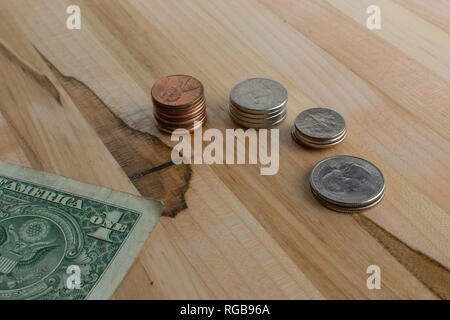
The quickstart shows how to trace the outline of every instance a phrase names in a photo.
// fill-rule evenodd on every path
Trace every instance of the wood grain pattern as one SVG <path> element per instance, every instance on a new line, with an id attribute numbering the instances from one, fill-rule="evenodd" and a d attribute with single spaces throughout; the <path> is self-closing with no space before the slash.
<path id="1" fill-rule="evenodd" d="M 351 1 L 327 0 L 161 1 L 127 0 L 95 1 L 0 0 L 0 159 L 65 175 L 76 179 L 164 200 L 167 205 L 166 214 L 175 218 L 163 217 L 114 297 L 118 299 L 212 298 L 321 299 L 326 298 L 419 299 L 448 299 L 450 295 L 449 149 L 450 62 L 449 31 L 445 26 L 444 2 L 436 1 L 436 7 L 422 11 L 420 2 L 397 0 Z M 234 84 L 248 77 L 261 76 L 280 81 L 289 91 L 288 118 L 280 127 L 280 170 L 276 176 L 261 176 L 256 165 L 170 165 L 170 152 L 173 142 L 155 128 L 149 92 L 154 81 L 167 74 L 190 74 L 204 83 L 208 105 L 208 128 L 235 128 L 227 113 L 228 93 Z M 309 191 L 307 176 L 315 162 L 336 154 L 350 154 L 369 159 L 381 168 L 387 180 L 387 195 L 380 206 L 360 215 L 344 215 L 329 211 L 316 202 Z M 345 116 L 350 134 L 344 143 L 331 150 L 311 151 L 300 147 L 291 139 L 289 129 L 297 114 L 306 107 L 330 106 Z M 382 8 L 383 30 L 371 31 L 365 27 L 365 10 L 369 2 Z M 82 11 L 82 30 L 65 29 L 66 9 L 69 4 L 78 4 Z M 368 290 L 366 268 L 373 263 L 382 268 L 382 290 Z"/>
<path id="2" fill-rule="evenodd" d="M 63 76 L 48 60 L 41 56 L 46 62 L 50 69 L 69 95 L 85 118 L 95 130 L 115 159 L 142 195 L 163 201 L 165 206 L 163 214 L 172 217 L 182 210 L 186 208 L 184 194 L 188 188 L 191 175 L 191 168 L 185 164 L 177 165 L 169 170 L 163 170 L 175 164 L 171 161 L 171 148 L 155 136 L 127 127 L 120 118 L 116 117 L 100 99 L 82 83 L 73 78 Z"/>
<path id="3" fill-rule="evenodd" d="M 394 0 L 398 3 L 409 9 L 415 13 L 420 16 L 443 29 L 448 32 L 450 32 L 450 3 L 446 0 L 439 0 L 433 1 L 433 5 L 427 5 L 424 1 L 416 0 Z"/>
<path id="4" fill-rule="evenodd" d="M 410 57 L 423 65 L 437 75 L 448 81 L 450 80 L 450 66 L 447 58 L 450 54 L 450 34 L 431 23 L 430 23 L 396 3 L 390 0 L 380 0 L 375 3 L 379 6 L 382 13 L 382 26 L 380 30 L 377 30 L 373 33 Z M 375 2 L 368 0 L 357 1 L 334 0 L 327 0 L 328 3 L 365 27 L 367 18 L 366 9 Z"/>

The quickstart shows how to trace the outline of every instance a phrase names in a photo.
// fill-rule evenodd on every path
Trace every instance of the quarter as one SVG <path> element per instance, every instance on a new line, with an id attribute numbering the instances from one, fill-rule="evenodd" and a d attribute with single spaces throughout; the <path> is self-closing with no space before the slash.
<path id="1" fill-rule="evenodd" d="M 362 207 L 370 205 L 382 197 L 385 187 L 385 182 L 383 174 L 375 165 L 368 161 L 357 157 L 341 155 L 324 159 L 315 165 L 310 174 L 310 184 L 312 189 L 322 200 L 340 207 Z"/>

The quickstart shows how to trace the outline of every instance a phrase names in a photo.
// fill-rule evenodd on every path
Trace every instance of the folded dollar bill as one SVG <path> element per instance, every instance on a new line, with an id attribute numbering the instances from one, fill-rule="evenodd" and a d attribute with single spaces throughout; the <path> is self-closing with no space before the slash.
<path id="1" fill-rule="evenodd" d="M 112 295 L 133 263 L 143 245 L 158 221 L 163 209 L 162 202 L 72 180 L 61 176 L 10 164 L 0 161 L 0 299 L 107 299 Z"/>

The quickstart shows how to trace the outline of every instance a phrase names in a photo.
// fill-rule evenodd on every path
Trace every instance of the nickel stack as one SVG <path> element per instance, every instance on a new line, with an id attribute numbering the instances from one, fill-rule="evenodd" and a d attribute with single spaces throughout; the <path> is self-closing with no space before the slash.
<path id="1" fill-rule="evenodd" d="M 288 96 L 287 91 L 280 83 L 272 80 L 260 78 L 252 78 L 238 83 L 232 90 L 230 96 L 230 102 L 229 111 L 231 119 L 239 125 L 248 128 L 267 128 L 275 126 L 283 122 L 286 117 L 286 105 Z"/>
<path id="2" fill-rule="evenodd" d="M 195 129 L 202 126 L 206 121 L 206 103 L 203 86 L 199 80 L 187 75 L 171 75 L 163 78 L 157 81 L 152 88 L 151 93 L 154 109 L 154 116 L 158 127 L 162 132 L 170 134 L 175 130 L 180 128 L 185 129 L 191 132 Z"/>

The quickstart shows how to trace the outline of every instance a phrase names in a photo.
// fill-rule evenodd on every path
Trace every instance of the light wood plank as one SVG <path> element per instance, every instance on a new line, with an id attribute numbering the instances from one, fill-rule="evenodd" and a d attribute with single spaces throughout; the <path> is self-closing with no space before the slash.
<path id="1" fill-rule="evenodd" d="M 450 33 L 450 2 L 447 0 L 433 0 L 432 5 L 424 1 L 418 0 L 394 0 L 417 14 L 432 23 L 440 27 L 444 30 Z"/>
<path id="2" fill-rule="evenodd" d="M 365 27 L 368 16 L 366 9 L 371 5 L 377 5 L 381 11 L 381 30 L 372 30 L 375 34 L 385 40 L 408 56 L 414 59 L 444 79 L 450 82 L 450 35 L 438 27 L 422 19 L 417 15 L 391 0 L 368 0 L 356 1 L 334 0 L 327 0 L 327 2 L 360 24 Z"/>
<path id="3" fill-rule="evenodd" d="M 175 200 L 174 218 L 164 217 L 115 295 L 115 299 L 132 298 L 270 298 L 311 299 L 334 298 L 449 298 L 449 258 L 448 177 L 442 172 L 449 172 L 448 99 L 450 95 L 445 69 L 437 68 L 448 65 L 448 56 L 436 49 L 436 39 L 444 39 L 449 36 L 408 12 L 406 20 L 394 21 L 382 36 L 373 34 L 360 24 L 355 10 L 338 1 L 340 10 L 324 1 L 163 1 L 151 0 L 90 1 L 0 0 L 0 70 L 12 75 L 0 80 L 0 133 L 6 133 L 5 151 L 0 151 L 0 156 L 86 181 L 149 196 L 162 196 Z M 201 79 L 206 89 L 209 119 L 206 128 L 235 128 L 227 113 L 228 92 L 237 81 L 254 76 L 268 77 L 283 83 L 289 91 L 288 119 L 280 128 L 280 172 L 274 176 L 260 176 L 258 166 L 193 165 L 186 171 L 173 167 L 131 182 L 132 173 L 164 163 L 173 144 L 155 128 L 148 91 L 156 79 L 170 73 L 187 73 Z M 366 158 L 378 165 L 386 175 L 388 192 L 381 206 L 361 215 L 335 214 L 313 200 L 306 177 L 316 161 L 335 154 L 352 154 Z M 315 105 L 331 106 L 346 116 L 350 134 L 343 144 L 333 149 L 315 152 L 300 148 L 290 137 L 289 129 L 298 112 Z M 70 31 L 65 28 L 65 8 L 74 3 L 82 6 L 82 30 Z M 366 268 L 371 264 L 381 265 L 383 275 L 383 290 L 368 290 Z M 420 31 L 417 36 L 405 29 L 408 23 L 414 23 Z M 387 1 L 389 10 L 407 11 Z M 180 171 L 193 173 L 180 180 Z"/>

